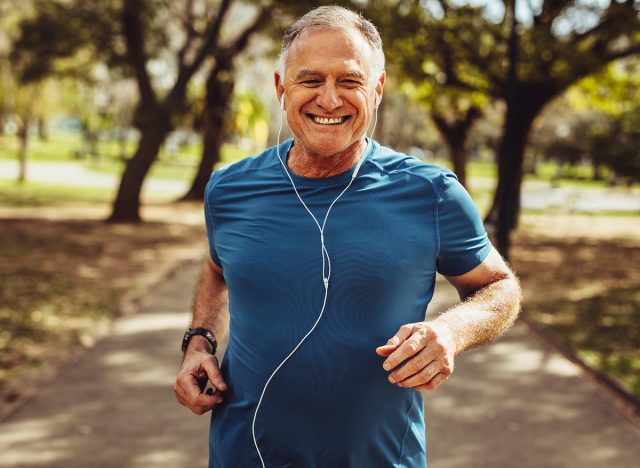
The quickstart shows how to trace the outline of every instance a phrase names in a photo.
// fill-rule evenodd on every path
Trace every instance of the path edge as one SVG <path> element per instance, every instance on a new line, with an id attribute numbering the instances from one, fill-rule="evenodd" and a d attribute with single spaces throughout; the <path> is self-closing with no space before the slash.
<path id="1" fill-rule="evenodd" d="M 614 379 L 603 372 L 594 369 L 578 356 L 571 347 L 561 341 L 549 331 L 542 328 L 529 317 L 525 310 L 519 315 L 519 319 L 523 322 L 534 336 L 555 349 L 567 359 L 580 368 L 589 382 L 593 384 L 600 396 L 611 403 L 615 409 L 626 417 L 631 423 L 640 429 L 640 399 L 633 394 Z"/>
<path id="2" fill-rule="evenodd" d="M 4 422 L 11 415 L 27 403 L 38 394 L 38 389 L 50 382 L 65 368 L 81 360 L 85 354 L 99 343 L 111 336 L 115 324 L 120 318 L 132 315 L 140 311 L 147 297 L 155 287 L 165 280 L 170 278 L 182 267 L 198 263 L 206 258 L 206 252 L 200 242 L 192 242 L 175 250 L 182 250 L 182 254 L 175 257 L 170 255 L 166 258 L 152 270 L 143 272 L 137 280 L 142 283 L 124 293 L 118 305 L 118 314 L 111 318 L 103 329 L 94 336 L 94 341 L 89 347 L 79 344 L 66 355 L 43 363 L 39 368 L 28 372 L 2 392 L 0 402 L 0 423 Z M 13 400 L 9 402 L 4 401 L 4 397 L 11 392 L 19 389 L 18 396 Z"/>

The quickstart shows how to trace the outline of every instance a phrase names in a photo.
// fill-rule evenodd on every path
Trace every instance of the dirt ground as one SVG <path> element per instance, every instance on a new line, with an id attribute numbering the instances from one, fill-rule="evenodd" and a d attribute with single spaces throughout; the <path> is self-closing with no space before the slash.
<path id="1" fill-rule="evenodd" d="M 524 313 L 536 323 L 570 348 L 591 367 L 612 377 L 627 390 L 640 398 L 640 282 L 640 217 L 586 216 L 554 216 L 533 215 L 524 217 L 521 230 L 515 235 L 512 262 L 524 286 Z"/>
<path id="2" fill-rule="evenodd" d="M 0 217 L 0 301 L 0 393 L 2 401 L 9 402 L 19 397 L 21 380 L 52 371 L 89 347 L 108 332 L 112 318 L 135 310 L 136 300 L 156 281 L 181 262 L 200 257 L 207 251 L 202 223 L 192 221 L 200 217 L 201 208 L 197 206 L 177 207 L 157 207 L 149 222 L 137 225 L 107 224 L 95 216 L 91 219 L 60 219 L 60 213 L 53 209 L 41 210 L 42 217 L 32 217 L 33 213 L 15 209 L 12 217 Z"/>

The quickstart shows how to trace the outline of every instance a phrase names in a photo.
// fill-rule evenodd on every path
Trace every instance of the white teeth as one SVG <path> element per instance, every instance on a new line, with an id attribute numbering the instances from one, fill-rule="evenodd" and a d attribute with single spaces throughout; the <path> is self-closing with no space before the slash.
<path id="1" fill-rule="evenodd" d="M 314 116 L 313 118 L 314 122 L 321 124 L 327 125 L 332 124 L 338 124 L 343 122 L 345 118 L 344 117 L 332 118 L 323 118 Z"/>

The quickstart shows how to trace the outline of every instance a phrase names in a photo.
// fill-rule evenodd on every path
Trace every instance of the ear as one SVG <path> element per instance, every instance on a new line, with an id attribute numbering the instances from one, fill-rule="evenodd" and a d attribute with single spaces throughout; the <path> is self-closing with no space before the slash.
<path id="1" fill-rule="evenodd" d="M 380 76 L 376 84 L 375 89 L 376 96 L 375 97 L 375 107 L 378 108 L 382 100 L 384 84 L 385 82 L 386 72 L 383 71 Z"/>
<path id="2" fill-rule="evenodd" d="M 282 78 L 278 72 L 274 72 L 274 85 L 276 90 L 277 98 L 280 102 L 280 106 L 283 110 L 284 108 L 284 87 L 282 82 Z"/>

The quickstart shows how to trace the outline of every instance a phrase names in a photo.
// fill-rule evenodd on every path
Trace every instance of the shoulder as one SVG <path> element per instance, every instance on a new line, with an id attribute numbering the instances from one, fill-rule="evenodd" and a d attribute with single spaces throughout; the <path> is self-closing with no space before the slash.
<path id="1" fill-rule="evenodd" d="M 374 157 L 371 158 L 372 164 L 376 166 L 380 172 L 389 175 L 390 177 L 399 176 L 425 182 L 433 187 L 434 191 L 441 196 L 448 188 L 451 183 L 457 183 L 457 176 L 450 170 L 444 167 L 425 162 L 414 156 L 405 154 L 384 146 L 377 145 Z"/>

